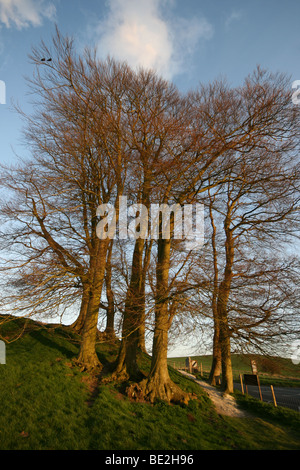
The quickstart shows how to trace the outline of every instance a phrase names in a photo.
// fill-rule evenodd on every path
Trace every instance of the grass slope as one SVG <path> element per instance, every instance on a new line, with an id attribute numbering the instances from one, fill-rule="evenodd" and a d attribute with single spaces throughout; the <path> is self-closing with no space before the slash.
<path id="1" fill-rule="evenodd" d="M 163 402 L 152 404 L 130 401 L 123 392 L 127 384 L 110 383 L 106 385 L 96 384 L 94 377 L 80 371 L 71 361 L 77 357 L 79 345 L 78 339 L 68 328 L 39 325 L 29 320 L 22 338 L 6 344 L 6 365 L 0 365 L 0 450 L 133 450 L 185 450 L 290 449 L 298 449 L 300 444 L 299 414 L 288 410 L 281 411 L 268 408 L 258 409 L 255 402 L 241 400 L 253 414 L 253 418 L 237 419 L 218 415 L 206 394 L 199 386 L 170 369 L 171 378 L 184 389 L 197 394 L 197 399 L 191 401 L 188 406 L 170 406 Z M 98 354 L 107 371 L 117 355 L 117 347 L 98 344 Z M 24 320 L 15 320 L 1 327 L 1 336 L 7 339 L 17 335 L 24 327 Z M 145 374 L 149 369 L 149 357 L 141 356 L 140 365 Z"/>

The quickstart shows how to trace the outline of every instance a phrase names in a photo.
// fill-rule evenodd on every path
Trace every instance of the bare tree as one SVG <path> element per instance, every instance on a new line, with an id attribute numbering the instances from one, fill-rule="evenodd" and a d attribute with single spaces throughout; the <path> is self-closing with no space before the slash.
<path id="1" fill-rule="evenodd" d="M 82 341 L 79 360 L 86 368 L 100 365 L 95 350 L 98 317 L 104 280 L 109 239 L 100 239 L 97 234 L 98 217 L 96 212 L 99 205 L 109 202 L 115 206 L 118 214 L 118 196 L 122 194 L 129 151 L 126 143 L 122 137 L 125 124 L 122 109 L 128 105 L 121 101 L 131 76 L 130 69 L 124 64 L 117 63 L 109 59 L 105 62 L 100 62 L 88 50 L 83 58 L 76 56 L 71 39 L 60 37 L 58 31 L 53 43 L 51 66 L 40 62 L 40 58 L 50 53 L 44 44 L 41 49 L 33 51 L 32 59 L 36 66 L 37 72 L 31 84 L 33 91 L 40 100 L 36 103 L 37 111 L 34 116 L 24 116 L 27 121 L 26 140 L 32 149 L 33 159 L 29 162 L 24 162 L 14 169 L 7 169 L 2 178 L 3 185 L 18 196 L 5 206 L 2 212 L 9 220 L 18 220 L 18 226 L 13 228 L 14 236 L 7 232 L 6 239 L 15 240 L 33 252 L 26 260 L 27 265 L 36 257 L 36 249 L 48 250 L 65 274 L 80 280 L 82 292 L 82 302 L 80 311 L 82 331 Z M 36 245 L 32 247 L 32 239 L 36 239 Z"/>
<path id="2" fill-rule="evenodd" d="M 160 199 L 161 204 L 180 204 L 197 201 L 198 194 L 205 194 L 209 187 L 217 185 L 223 180 L 224 164 L 228 164 L 223 155 L 234 147 L 238 148 L 245 145 L 254 137 L 249 136 L 245 128 L 247 123 L 237 120 L 238 111 L 234 104 L 232 93 L 223 83 L 216 83 L 212 86 L 203 88 L 198 92 L 189 96 L 185 103 L 189 111 L 184 117 L 185 131 L 181 131 L 181 142 L 176 135 L 172 149 L 171 154 L 176 156 L 176 161 L 164 175 L 164 183 L 161 190 Z M 161 229 L 157 244 L 156 286 L 155 303 L 155 323 L 151 370 L 149 376 L 141 384 L 144 394 L 152 401 L 158 398 L 170 401 L 185 401 L 189 398 L 170 379 L 167 366 L 168 333 L 173 320 L 176 303 L 170 302 L 170 293 L 169 274 L 171 262 L 171 237 L 164 237 Z"/>
<path id="3" fill-rule="evenodd" d="M 223 387 L 226 392 L 232 391 L 232 376 L 230 352 L 230 330 L 228 322 L 227 308 L 233 274 L 235 230 L 248 237 L 248 244 L 252 234 L 264 232 L 267 239 L 272 233 L 271 226 L 276 227 L 274 232 L 278 234 L 282 229 L 281 221 L 286 228 L 289 218 L 291 223 L 295 223 L 298 206 L 298 195 L 297 190 L 298 172 L 294 156 L 298 118 L 297 112 L 291 107 L 289 94 L 283 77 L 268 75 L 259 69 L 246 81 L 245 88 L 228 91 L 221 83 L 201 90 L 201 95 L 194 95 L 202 115 L 201 123 L 206 132 L 197 132 L 206 138 L 197 140 L 198 152 L 195 168 L 198 172 L 194 181 L 191 177 L 195 174 L 192 167 L 182 174 L 190 175 L 189 182 L 193 182 L 194 194 L 202 197 L 207 194 L 208 189 L 222 187 L 221 198 L 225 196 L 223 225 L 225 249 L 225 263 L 220 281 L 217 288 L 218 277 L 214 277 L 214 288 L 215 310 L 217 314 L 221 350 Z M 171 401 L 176 395 L 176 388 L 170 383 L 166 367 L 166 351 L 167 333 L 169 326 L 167 305 L 169 301 L 168 278 L 168 271 L 170 264 L 170 240 L 160 239 L 158 250 L 157 279 L 156 324 L 152 360 L 152 369 L 144 387 L 151 399 L 158 396 Z M 182 197 L 186 200 L 193 195 L 191 184 L 183 186 Z M 172 196 L 177 188 L 173 181 L 179 181 L 182 189 L 183 179 L 172 178 Z M 237 201 L 243 197 L 243 201 L 239 207 L 241 214 L 237 209 Z M 208 146 L 208 135 L 215 144 Z M 232 228 L 232 220 L 238 217 L 238 221 Z M 280 163 L 274 160 L 275 156 L 281 158 Z M 177 189 L 177 196 L 181 193 Z"/>
<path id="4" fill-rule="evenodd" d="M 251 263 L 247 252 L 254 253 L 250 246 L 258 243 L 261 250 L 275 240 L 284 246 L 298 230 L 299 214 L 299 194 L 298 190 L 299 168 L 295 155 L 298 145 L 297 137 L 298 129 L 298 113 L 291 105 L 287 83 L 282 76 L 272 76 L 258 69 L 238 92 L 243 98 L 242 112 L 255 131 L 255 142 L 227 157 L 234 162 L 228 173 L 228 178 L 222 187 L 209 194 L 209 206 L 212 229 L 211 238 L 214 266 L 214 280 L 213 307 L 215 327 L 214 362 L 211 373 L 211 379 L 220 372 L 220 351 L 222 359 L 222 371 L 223 387 L 225 391 L 233 392 L 233 385 L 230 354 L 230 340 L 232 333 L 228 312 L 230 295 L 237 277 L 248 279 L 248 288 L 252 287 L 249 280 L 256 278 L 262 290 L 264 281 L 272 265 L 271 257 L 264 259 L 264 264 L 269 260 L 270 266 L 264 270 L 254 258 Z M 275 307 L 268 307 L 265 296 L 260 292 L 261 301 L 257 301 L 256 313 L 260 311 L 259 320 L 254 319 L 255 313 L 252 309 L 253 320 L 252 328 L 267 321 Z M 222 223 L 224 254 L 224 269 L 220 270 L 219 251 L 216 244 L 216 222 L 212 211 L 218 212 L 218 221 Z M 256 265 L 256 271 L 247 277 L 245 268 L 249 269 Z M 278 269 L 274 267 L 273 274 Z"/>

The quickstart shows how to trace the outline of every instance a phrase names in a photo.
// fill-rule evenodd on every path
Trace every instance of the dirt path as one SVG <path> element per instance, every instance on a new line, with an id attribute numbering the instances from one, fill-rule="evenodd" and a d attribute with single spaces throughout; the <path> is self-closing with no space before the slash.
<path id="1" fill-rule="evenodd" d="M 214 387 L 201 380 L 196 380 L 195 376 L 184 371 L 179 371 L 184 375 L 192 379 L 202 387 L 207 393 L 214 404 L 218 413 L 223 415 L 240 418 L 245 418 L 250 415 L 239 408 L 234 397 L 228 395 L 224 395 L 218 390 Z"/>

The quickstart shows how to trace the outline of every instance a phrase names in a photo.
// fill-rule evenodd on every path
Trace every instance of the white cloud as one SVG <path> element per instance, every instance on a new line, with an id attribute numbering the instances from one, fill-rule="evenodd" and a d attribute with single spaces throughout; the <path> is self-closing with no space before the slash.
<path id="1" fill-rule="evenodd" d="M 45 0 L 0 0 L 0 23 L 4 24 L 8 28 L 14 25 L 18 30 L 30 26 L 40 26 L 42 23 L 44 18 L 53 19 L 56 11 L 54 4 L 50 2 L 45 3 Z"/>
<path id="2" fill-rule="evenodd" d="M 185 18 L 171 18 L 172 0 L 109 0 L 109 9 L 107 17 L 99 22 L 97 29 L 98 41 L 98 51 L 101 56 L 111 55 L 117 59 L 125 60 L 133 67 L 141 66 L 155 69 L 166 78 L 170 78 L 178 73 L 187 54 L 192 54 L 200 39 L 210 39 L 213 33 L 212 27 L 205 18 L 193 18 L 189 20 Z M 163 17 L 162 7 L 167 7 L 168 19 Z"/>
<path id="3" fill-rule="evenodd" d="M 230 15 L 226 18 L 225 23 L 226 29 L 230 29 L 229 28 L 233 22 L 238 21 L 242 18 L 243 14 L 241 11 L 234 11 L 236 10 L 232 11 Z"/>

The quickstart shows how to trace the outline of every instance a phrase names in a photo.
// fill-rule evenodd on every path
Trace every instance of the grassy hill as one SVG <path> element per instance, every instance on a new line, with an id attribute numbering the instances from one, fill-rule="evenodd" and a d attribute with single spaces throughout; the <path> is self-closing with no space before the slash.
<path id="1" fill-rule="evenodd" d="M 290 410 L 276 409 L 270 405 L 256 407 L 255 401 L 251 403 L 252 418 L 242 419 L 218 415 L 207 395 L 199 386 L 170 368 L 171 378 L 184 389 L 197 394 L 197 400 L 192 400 L 187 406 L 169 405 L 163 402 L 152 404 L 132 401 L 123 393 L 127 384 L 110 383 L 106 385 L 101 383 L 101 378 L 80 371 L 73 361 L 78 355 L 79 339 L 69 328 L 35 323 L 18 319 L 1 326 L 1 334 L 7 341 L 23 332 L 21 338 L 6 344 L 6 364 L 0 365 L 0 450 L 133 450 L 179 450 L 296 449 L 300 448 L 300 414 Z M 104 366 L 104 375 L 108 374 L 118 351 L 117 346 L 98 344 L 98 354 Z M 140 359 L 140 367 L 146 374 L 149 369 L 149 357 L 143 355 Z"/>

